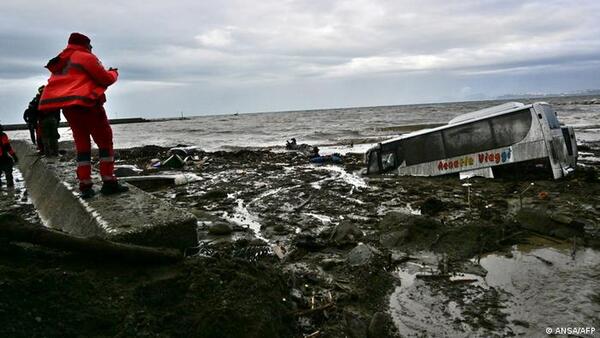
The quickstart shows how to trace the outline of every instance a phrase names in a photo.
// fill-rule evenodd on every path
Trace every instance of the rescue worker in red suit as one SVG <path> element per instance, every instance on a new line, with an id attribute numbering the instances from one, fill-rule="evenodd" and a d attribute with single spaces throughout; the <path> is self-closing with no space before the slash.
<path id="1" fill-rule="evenodd" d="M 99 149 L 99 168 L 103 183 L 100 193 L 107 195 L 128 191 L 128 187 L 119 184 L 114 174 L 114 158 L 112 130 L 108 121 L 103 105 L 106 100 L 105 93 L 106 89 L 117 80 L 118 74 L 117 69 L 110 68 L 106 70 L 96 56 L 91 52 L 92 48 L 89 37 L 79 33 L 72 33 L 69 38 L 67 47 L 57 56 L 49 61 L 46 67 L 52 73 L 40 98 L 39 111 L 45 111 L 61 109 L 72 130 L 77 153 L 77 175 L 82 198 L 89 198 L 95 194 L 91 177 L 91 136 Z"/>
<path id="2" fill-rule="evenodd" d="M 11 146 L 10 141 L 8 137 L 4 132 L 2 124 L 0 127 L 0 186 L 2 185 L 1 178 L 3 172 L 6 177 L 7 187 L 14 187 L 14 182 L 12 173 L 13 169 L 13 165 L 18 162 L 18 158 Z"/>

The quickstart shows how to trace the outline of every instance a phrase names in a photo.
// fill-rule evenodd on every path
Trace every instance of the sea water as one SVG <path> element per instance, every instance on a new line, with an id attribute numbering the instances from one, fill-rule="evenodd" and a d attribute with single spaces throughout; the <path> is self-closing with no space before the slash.
<path id="1" fill-rule="evenodd" d="M 151 144 L 170 147 L 180 144 L 198 146 L 207 151 L 262 147 L 275 148 L 282 148 L 287 140 L 294 138 L 300 143 L 316 145 L 326 152 L 354 152 L 361 153 L 377 142 L 394 137 L 409 130 L 415 130 L 433 124 L 444 124 L 457 115 L 500 104 L 507 101 L 475 101 L 469 102 L 330 109 L 304 111 L 257 113 L 191 117 L 181 120 L 175 119 L 142 123 L 113 125 L 114 143 L 116 148 L 126 148 Z M 562 123 L 575 127 L 578 142 L 600 141 L 600 99 L 593 97 L 558 97 L 540 99 L 512 100 L 527 103 L 539 101 L 546 101 L 552 104 L 556 110 Z M 8 133 L 11 138 L 29 139 L 28 131 L 16 131 Z M 60 128 L 61 140 L 73 139 L 70 128 Z"/>

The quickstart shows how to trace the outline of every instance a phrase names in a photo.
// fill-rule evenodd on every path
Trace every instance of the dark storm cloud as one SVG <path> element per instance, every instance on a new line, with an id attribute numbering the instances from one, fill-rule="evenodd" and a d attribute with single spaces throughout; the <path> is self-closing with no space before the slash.
<path id="1" fill-rule="evenodd" d="M 316 107 L 320 105 L 339 106 L 411 102 L 425 100 L 462 99 L 475 85 L 491 95 L 522 90 L 542 91 L 556 88 L 539 83 L 540 73 L 560 74 L 564 92 L 600 83 L 589 79 L 587 73 L 599 71 L 600 47 L 599 4 L 595 1 L 414 1 L 374 1 L 370 0 L 328 1 L 267 0 L 254 2 L 229 0 L 219 2 L 173 1 L 35 1 L 4 0 L 0 14 L 0 94 L 2 119 L 15 117 L 32 92 L 48 75 L 43 65 L 64 47 L 70 31 L 82 31 L 91 37 L 95 52 L 106 66 L 120 67 L 120 80 L 109 92 L 109 103 L 114 110 L 163 113 L 183 109 L 204 113 Z M 412 89 L 404 89 L 398 84 L 408 84 Z"/>

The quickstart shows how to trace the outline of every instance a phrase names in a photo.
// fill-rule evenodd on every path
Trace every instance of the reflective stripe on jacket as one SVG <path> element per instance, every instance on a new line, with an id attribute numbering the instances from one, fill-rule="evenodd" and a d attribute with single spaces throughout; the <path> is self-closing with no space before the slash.
<path id="1" fill-rule="evenodd" d="M 116 70 L 106 71 L 98 59 L 87 47 L 69 44 L 58 56 L 49 61 L 47 67 L 52 73 L 44 90 L 41 96 L 39 104 L 39 110 L 53 110 L 71 106 L 93 106 L 106 100 L 104 95 L 106 88 L 117 80 L 118 74 Z"/>

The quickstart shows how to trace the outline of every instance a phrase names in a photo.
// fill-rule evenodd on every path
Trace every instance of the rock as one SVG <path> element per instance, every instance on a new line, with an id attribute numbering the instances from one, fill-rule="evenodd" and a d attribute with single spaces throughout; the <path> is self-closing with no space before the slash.
<path id="1" fill-rule="evenodd" d="M 134 166 L 130 165 L 118 165 L 120 166 L 115 166 L 114 173 L 115 177 L 122 177 L 137 176 L 143 171 Z"/>
<path id="2" fill-rule="evenodd" d="M 320 264 L 324 270 L 329 270 L 343 263 L 344 261 L 343 259 L 335 258 L 326 258 L 322 260 L 321 260 Z"/>
<path id="3" fill-rule="evenodd" d="M 308 233 L 301 233 L 295 235 L 293 242 L 296 247 L 305 249 L 311 251 L 317 251 L 325 247 L 325 243 L 324 243 L 313 235 Z"/>
<path id="4" fill-rule="evenodd" d="M 595 225 L 590 221 L 585 219 L 579 218 L 575 218 L 567 225 L 570 227 L 579 231 L 583 231 L 587 229 L 590 231 L 595 228 Z"/>
<path id="5" fill-rule="evenodd" d="M 399 245 L 408 246 L 420 245 L 420 243 L 430 242 L 432 237 L 436 234 L 441 226 L 440 222 L 431 218 L 418 215 L 411 215 L 394 212 L 390 212 L 384 216 L 377 226 L 382 234 L 379 239 L 383 246 L 389 248 L 393 248 Z"/>
<path id="6" fill-rule="evenodd" d="M 572 225 L 573 221 L 570 217 L 563 215 L 555 215 L 551 216 L 546 213 L 546 211 L 539 209 L 523 208 L 517 212 L 516 219 L 523 228 L 535 232 L 546 235 L 554 236 L 563 239 L 568 239 L 573 237 L 582 235 L 581 226 L 579 225 Z M 562 223 L 563 222 L 569 222 L 568 224 Z M 556 219 L 562 221 L 558 222 Z"/>
<path id="7" fill-rule="evenodd" d="M 233 229 L 231 225 L 227 223 L 221 222 L 214 224 L 209 227 L 208 230 L 209 233 L 215 235 L 228 235 L 232 233 Z"/>
<path id="8" fill-rule="evenodd" d="M 525 229 L 529 230 L 543 234 L 549 235 L 557 223 L 550 218 L 544 210 L 527 208 L 522 208 L 517 212 L 516 217 L 517 222 Z"/>
<path id="9" fill-rule="evenodd" d="M 207 192 L 203 195 L 200 197 L 203 199 L 215 200 L 219 199 L 223 199 L 227 197 L 227 192 L 222 190 L 215 189 Z"/>
<path id="10" fill-rule="evenodd" d="M 393 248 L 397 246 L 403 242 L 408 236 L 409 232 L 408 233 L 408 229 L 403 229 L 399 231 L 394 231 L 389 233 L 385 233 L 380 236 L 380 242 L 384 247 L 389 248 Z"/>
<path id="11" fill-rule="evenodd" d="M 348 253 L 347 259 L 347 263 L 352 266 L 361 266 L 369 263 L 374 257 L 374 250 L 366 244 L 360 243 L 353 249 Z"/>
<path id="12" fill-rule="evenodd" d="M 349 221 L 343 221 L 336 226 L 332 233 L 329 240 L 334 242 L 338 244 L 356 243 L 356 241 L 363 237 L 362 231 L 355 225 Z"/>
<path id="13" fill-rule="evenodd" d="M 419 215 L 406 214 L 397 212 L 388 212 L 379 223 L 378 227 L 382 230 L 409 229 L 415 228 L 423 230 L 434 229 L 440 226 L 440 224 L 437 220 Z"/>
<path id="14" fill-rule="evenodd" d="M 283 235 L 290 233 L 290 229 L 283 224 L 281 223 L 279 224 L 278 224 L 273 227 L 273 231 L 276 233 L 274 234 Z"/>
<path id="15" fill-rule="evenodd" d="M 424 216 L 425 215 L 433 216 L 446 209 L 446 208 L 443 202 L 439 199 L 435 197 L 430 197 L 425 200 L 421 206 L 421 212 Z"/>
<path id="16" fill-rule="evenodd" d="M 367 337 L 367 332 L 368 328 L 366 322 L 357 314 L 349 311 L 345 311 L 344 314 L 345 327 L 348 337 L 353 338 L 363 338 Z"/>
<path id="17" fill-rule="evenodd" d="M 484 268 L 479 264 L 474 263 L 470 261 L 466 261 L 463 265 L 461 271 L 465 273 L 472 274 L 477 276 L 484 277 L 484 279 L 487 274 L 487 270 Z"/>
<path id="18" fill-rule="evenodd" d="M 556 213 L 550 216 L 551 219 L 559 223 L 566 224 L 570 224 L 573 220 L 572 218 L 564 214 Z"/>
<path id="19" fill-rule="evenodd" d="M 247 244 L 250 246 L 268 246 L 268 243 L 262 239 L 258 238 L 254 238 Z"/>
<path id="20" fill-rule="evenodd" d="M 412 215 L 396 212 L 388 212 L 382 219 L 379 223 L 379 228 L 383 230 L 399 229 L 406 228 L 408 224 L 412 223 L 415 217 L 420 217 L 418 216 Z"/>
<path id="21" fill-rule="evenodd" d="M 291 299 L 297 302 L 301 302 L 304 300 L 304 296 L 301 290 L 297 289 L 298 288 L 293 288 L 292 290 L 291 288 L 290 295 Z"/>
<path id="22" fill-rule="evenodd" d="M 588 227 L 590 222 L 586 220 L 581 218 L 574 218 L 566 214 L 560 213 L 555 213 L 550 216 L 552 220 L 553 220 L 564 225 L 569 226 L 568 227 L 578 231 L 584 231 L 587 225 Z"/>
<path id="23" fill-rule="evenodd" d="M 391 263 L 398 264 L 410 260 L 410 256 L 406 253 L 404 253 L 392 252 L 390 259 L 391 258 Z"/>
<path id="24" fill-rule="evenodd" d="M 580 232 L 574 229 L 564 226 L 560 226 L 562 227 L 558 227 L 552 231 L 551 231 L 550 235 L 562 239 L 570 239 L 574 237 L 581 236 Z"/>
<path id="25" fill-rule="evenodd" d="M 367 338 L 381 338 L 390 336 L 388 332 L 388 328 L 391 324 L 388 316 L 383 312 L 376 312 L 371 319 L 370 323 L 368 327 Z"/>

